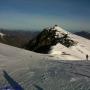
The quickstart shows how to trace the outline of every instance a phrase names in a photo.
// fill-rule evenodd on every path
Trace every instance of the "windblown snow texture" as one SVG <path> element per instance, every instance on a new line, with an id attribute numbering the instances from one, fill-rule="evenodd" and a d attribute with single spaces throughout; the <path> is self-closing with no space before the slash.
<path id="1" fill-rule="evenodd" d="M 67 47 L 61 43 L 56 43 L 56 45 L 51 46 L 50 48 L 49 54 L 43 54 L 37 53 L 30 51 L 22 49 L 3 44 L 0 43 L 0 90 L 82 90 L 89 90 L 90 88 L 90 63 L 89 59 L 87 62 L 86 58 L 86 54 L 88 54 L 90 60 L 90 41 L 86 39 L 76 35 L 67 32 L 63 34 L 69 34 L 69 39 L 74 41 L 78 43 L 68 47 Z M 60 30 L 61 33 L 66 32 Z M 56 38 L 59 36 L 55 37 Z M 57 28 L 59 28 L 58 26 Z"/>
<path id="2" fill-rule="evenodd" d="M 0 90 L 36 90 L 81 90 L 79 89 L 85 90 L 89 90 L 90 86 L 90 61 L 65 61 L 60 58 L 56 57 L 51 56 L 53 55 L 45 54 L 40 54 L 25 50 L 10 46 L 2 44 L 0 44 Z M 62 57 L 65 58 L 65 57 L 66 56 Z"/>

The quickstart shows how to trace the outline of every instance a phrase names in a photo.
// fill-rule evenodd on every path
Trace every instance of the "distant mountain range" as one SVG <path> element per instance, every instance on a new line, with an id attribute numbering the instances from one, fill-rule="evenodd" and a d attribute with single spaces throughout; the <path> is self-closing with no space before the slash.
<path id="1" fill-rule="evenodd" d="M 90 39 L 90 33 L 85 31 L 81 31 L 79 32 L 75 32 L 75 34 L 86 38 L 89 39 Z"/>
<path id="2" fill-rule="evenodd" d="M 21 31 L 17 30 L 16 31 L 12 30 L 8 30 L 0 29 L 0 33 L 5 35 L 3 37 L 3 39 L 0 34 L 0 42 L 6 44 L 17 47 L 22 48 L 23 48 L 25 44 L 29 42 L 29 40 L 30 40 L 36 36 L 39 32 L 37 31 L 23 31 L 19 30 Z"/>
<path id="3" fill-rule="evenodd" d="M 0 29 L 0 34 L 1 32 L 0 37 L 2 33 L 3 35 L 4 33 L 3 39 L 1 36 L 0 38 L 0 42 L 6 44 L 17 47 L 21 48 L 25 48 L 25 46 L 29 44 L 34 37 L 35 39 L 36 35 L 38 38 L 38 33 L 40 37 L 41 34 L 43 38 L 46 34 L 46 33 L 45 29 L 42 33 L 39 31 L 30 31 L 16 30 L 12 30 Z M 90 39 L 90 33 L 89 33 L 85 31 L 81 31 L 79 32 L 75 32 L 75 34 L 86 38 L 89 39 Z M 49 33 L 54 36 L 53 34 L 55 33 L 53 32 Z M 44 35 L 42 35 L 43 32 Z M 50 35 L 49 38 L 51 38 Z"/>

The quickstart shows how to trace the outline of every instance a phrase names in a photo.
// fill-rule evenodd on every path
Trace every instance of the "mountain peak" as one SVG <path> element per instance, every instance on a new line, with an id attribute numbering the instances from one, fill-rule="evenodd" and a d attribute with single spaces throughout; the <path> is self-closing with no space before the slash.
<path id="1" fill-rule="evenodd" d="M 58 43 L 62 44 L 63 45 L 68 48 L 69 47 L 70 47 L 77 44 L 76 42 L 69 37 L 68 32 L 63 29 L 57 25 L 55 25 L 55 26 L 43 29 L 43 31 L 38 35 L 37 36 L 37 37 L 30 41 L 26 47 L 27 49 L 41 53 L 48 53 L 50 49 L 52 46 L 57 44 Z"/>
<path id="2" fill-rule="evenodd" d="M 48 30 L 55 30 L 59 32 L 67 34 L 69 32 L 65 30 L 64 29 L 57 25 L 54 25 L 54 26 L 46 28 Z"/>
<path id="3" fill-rule="evenodd" d="M 67 34 L 68 32 L 59 26 L 57 25 L 55 25 L 54 28 L 54 30 L 56 30 L 63 33 Z"/>

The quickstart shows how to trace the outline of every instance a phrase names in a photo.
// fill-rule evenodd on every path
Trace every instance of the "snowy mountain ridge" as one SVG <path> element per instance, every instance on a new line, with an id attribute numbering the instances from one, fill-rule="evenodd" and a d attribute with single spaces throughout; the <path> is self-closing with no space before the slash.
<path id="1" fill-rule="evenodd" d="M 79 36 L 75 35 L 71 33 L 70 32 L 66 39 L 65 36 L 68 33 L 64 33 L 64 31 L 63 30 L 61 34 L 61 30 L 57 35 L 56 34 L 56 31 L 51 29 L 52 31 L 48 30 L 50 31 L 45 30 L 39 34 L 39 36 L 33 40 L 32 41 L 34 46 L 33 49 L 35 49 L 39 48 L 40 51 L 39 45 L 51 45 L 50 47 L 49 54 L 43 54 L 37 53 L 30 51 L 18 48 L 0 43 L 0 90 L 81 90 L 79 89 L 85 90 L 89 90 L 90 86 L 90 61 L 88 61 L 84 60 L 85 59 L 86 59 L 86 54 L 88 54 L 89 56 L 89 60 L 90 60 L 90 41 L 86 39 Z M 67 42 L 72 40 L 79 43 L 73 45 L 69 47 L 66 47 L 63 43 L 63 39 L 64 40 Z M 59 37 L 59 40 L 62 40 L 62 43 L 53 41 L 54 40 L 58 40 Z M 76 60 L 74 61 L 69 61 L 71 60 Z M 79 61 L 79 60 L 83 60 L 85 61 Z M 58 34 L 61 35 L 58 37 Z M 55 34 L 57 36 L 55 38 Z M 45 48 L 48 46 L 43 47 Z M 55 31 L 55 33 L 52 32 Z M 51 44 L 55 43 L 54 44 L 54 45 Z M 41 49 L 45 50 L 43 48 Z M 36 46 L 34 45 L 37 44 Z M 62 38 L 63 37 L 65 38 Z M 39 47 L 36 47 L 37 46 Z"/>
<path id="2" fill-rule="evenodd" d="M 85 59 L 85 55 L 87 55 L 88 53 L 90 59 L 90 45 L 89 47 L 90 43 L 90 40 L 84 38 L 76 35 L 64 30 L 65 29 L 61 29 L 59 26 L 55 26 L 54 29 L 55 30 L 57 30 L 56 35 L 57 37 L 61 37 L 61 34 L 65 34 L 69 36 L 68 37 L 72 40 L 76 42 L 76 44 L 68 48 L 63 45 L 59 43 L 58 43 L 55 45 L 51 47 L 51 51 L 49 53 L 54 55 L 58 55 L 59 57 L 63 56 L 70 57 L 70 55 L 72 59 L 76 59 L 74 58 L 81 59 Z"/>
<path id="3" fill-rule="evenodd" d="M 43 29 L 44 30 L 40 32 L 34 39 L 30 40 L 31 41 L 27 44 L 26 49 L 37 52 L 42 53 L 48 53 L 50 50 L 50 48 L 58 43 L 59 43 L 67 47 L 69 47 L 73 46 L 77 44 L 77 42 L 71 39 L 68 34 L 70 33 L 64 30 L 58 26 L 54 25 L 56 26 L 49 28 L 51 27 Z"/>
<path id="4" fill-rule="evenodd" d="M 57 37 L 58 35 L 60 37 L 65 34 L 67 34 L 71 33 L 63 29 L 57 25 L 54 25 L 56 26 L 46 28 L 46 30 L 53 30 L 54 31 L 55 29 L 56 33 L 55 31 Z"/>
<path id="5" fill-rule="evenodd" d="M 62 59 L 69 60 L 82 60 L 86 59 L 86 55 L 88 55 L 89 56 L 89 60 L 90 58 L 90 40 L 84 38 L 76 35 L 63 29 L 57 25 L 54 25 L 56 26 L 46 28 L 44 29 L 43 30 L 39 35 L 28 43 L 27 48 L 29 50 L 34 51 L 40 53 L 44 53 L 49 54 L 55 57 L 61 58 L 62 56 Z"/>

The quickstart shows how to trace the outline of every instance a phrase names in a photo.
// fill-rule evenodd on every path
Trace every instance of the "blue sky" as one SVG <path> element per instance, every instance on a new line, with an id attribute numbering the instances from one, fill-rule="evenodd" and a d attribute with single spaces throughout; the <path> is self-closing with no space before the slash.
<path id="1" fill-rule="evenodd" d="M 17 29 L 34 30 L 40 30 L 48 26 L 53 26 L 51 25 L 57 24 L 65 29 L 70 30 L 85 30 L 89 31 L 90 29 L 90 0 L 0 0 L 0 28 L 13 29 Z"/>

